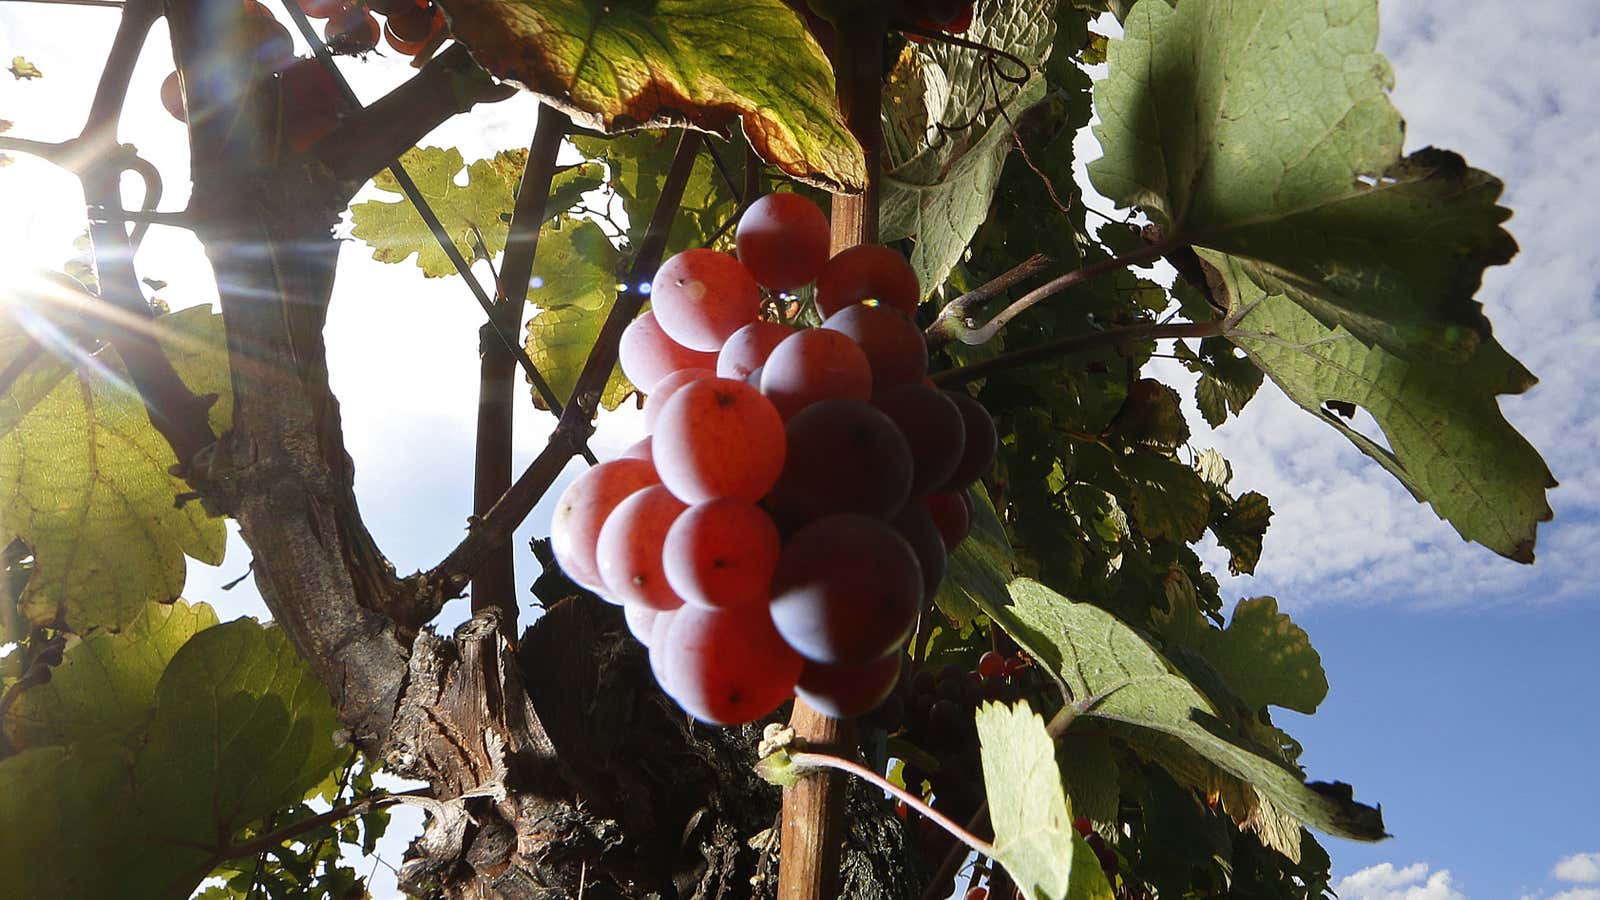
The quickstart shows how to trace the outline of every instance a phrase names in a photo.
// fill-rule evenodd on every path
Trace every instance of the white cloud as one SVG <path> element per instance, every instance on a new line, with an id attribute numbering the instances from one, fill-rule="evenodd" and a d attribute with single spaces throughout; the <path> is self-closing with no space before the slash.
<path id="1" fill-rule="evenodd" d="M 1600 883 L 1600 852 L 1574 854 L 1563 858 L 1553 867 L 1552 876 L 1561 881 L 1584 883 Z M 1600 890 L 1595 894 L 1600 897 Z"/>
<path id="2" fill-rule="evenodd" d="M 1341 879 L 1333 888 L 1342 900 L 1466 900 L 1466 896 L 1452 887 L 1450 870 L 1444 868 L 1429 875 L 1429 865 L 1420 862 L 1397 869 L 1392 863 L 1383 863 L 1363 869 Z"/>
<path id="3" fill-rule="evenodd" d="M 1600 888 L 1583 887 L 1565 890 L 1550 896 L 1547 900 L 1600 900 Z"/>

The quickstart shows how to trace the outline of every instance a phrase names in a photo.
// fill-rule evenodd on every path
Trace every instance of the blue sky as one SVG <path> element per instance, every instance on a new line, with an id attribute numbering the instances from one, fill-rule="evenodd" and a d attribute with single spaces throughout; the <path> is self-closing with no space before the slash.
<path id="1" fill-rule="evenodd" d="M 1374 846 L 1329 841 L 1343 896 L 1352 900 L 1600 900 L 1600 704 L 1594 703 L 1600 612 L 1589 564 L 1600 533 L 1600 392 L 1600 125 L 1600 4 L 1590 0 L 1527 0 L 1523 2 L 1390 0 L 1383 5 L 1382 47 L 1396 68 L 1395 100 L 1408 122 L 1408 147 L 1447 146 L 1504 179 L 1521 253 L 1511 266 L 1491 271 L 1480 294 L 1502 342 L 1543 380 L 1530 394 L 1503 401 L 1508 417 L 1541 448 L 1562 485 L 1551 496 L 1557 519 L 1540 530 L 1538 564 L 1523 568 L 1466 543 L 1341 438 L 1267 386 L 1241 417 L 1214 433 L 1196 418 L 1194 445 L 1216 447 L 1234 462 L 1237 488 L 1266 492 L 1277 511 L 1257 576 L 1223 579 L 1226 596 L 1274 594 L 1309 631 L 1328 671 L 1332 691 L 1317 716 L 1280 715 L 1304 745 L 1311 776 L 1352 782 L 1360 800 L 1382 803 L 1394 839 Z M 358 244 L 344 251 L 328 330 L 332 375 L 358 471 L 357 494 L 380 543 L 403 572 L 431 565 L 459 538 L 468 511 L 478 311 L 458 281 L 422 281 L 411 268 L 377 265 Z M 0 117 L 16 121 L 15 135 L 55 140 L 75 132 L 117 17 L 111 10 L 0 5 L 0 59 L 24 53 L 47 73 L 41 82 L 17 83 L 0 74 Z M 7 213 L 0 223 L 0 268 L 66 260 L 82 223 L 73 181 L 41 164 L 23 158 L 0 172 Z M 182 128 L 160 108 L 156 88 L 171 67 L 160 28 L 135 78 L 124 135 L 173 174 L 187 165 Z M 170 282 L 163 294 L 175 308 L 215 298 L 196 243 L 183 231 L 153 229 L 139 260 L 143 274 Z M 460 147 L 468 159 L 527 143 L 534 105 L 525 97 L 447 126 L 427 143 Z M 232 614 L 264 612 L 248 584 L 225 594 L 219 586 L 244 573 L 249 551 L 234 539 L 222 567 L 192 566 L 188 595 Z M 409 71 L 393 59 L 349 64 L 359 91 L 371 99 Z M 549 418 L 519 413 L 517 447 L 530 460 L 549 430 Z M 641 428 L 636 414 L 606 420 L 596 449 L 624 447 Z M 167 208 L 181 208 L 187 186 L 169 175 Z M 546 531 L 549 510 L 539 509 L 522 535 Z M 1205 557 L 1223 574 L 1225 556 L 1210 546 Z M 1184 386 L 1189 376 L 1165 367 L 1158 374 Z M 523 549 L 520 572 L 530 580 L 536 565 Z"/>

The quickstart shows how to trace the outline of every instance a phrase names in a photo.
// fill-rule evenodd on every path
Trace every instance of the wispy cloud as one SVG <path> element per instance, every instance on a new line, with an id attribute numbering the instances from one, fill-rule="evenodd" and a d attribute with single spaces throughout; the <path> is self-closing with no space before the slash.
<path id="1" fill-rule="evenodd" d="M 1465 895 L 1454 889 L 1451 883 L 1452 877 L 1449 869 L 1442 869 L 1429 874 L 1429 864 L 1419 862 L 1398 869 L 1391 863 L 1383 863 L 1363 869 L 1343 878 L 1335 885 L 1334 890 L 1342 900 L 1467 900 Z"/>
<path id="2" fill-rule="evenodd" d="M 1600 883 L 1600 852 L 1574 854 L 1563 858 L 1556 863 L 1552 870 L 1552 876 L 1561 881 L 1580 883 Z M 1599 890 L 1596 896 L 1600 896 Z"/>

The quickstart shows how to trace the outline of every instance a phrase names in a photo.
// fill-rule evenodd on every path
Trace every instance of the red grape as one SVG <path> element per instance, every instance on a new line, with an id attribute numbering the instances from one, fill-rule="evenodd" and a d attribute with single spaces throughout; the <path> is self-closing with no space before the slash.
<path id="1" fill-rule="evenodd" d="M 840 332 L 823 329 L 808 329 L 791 334 L 774 348 L 763 366 L 761 390 L 787 419 L 815 401 L 832 399 L 866 400 L 871 396 L 872 374 L 867 357 L 855 342 Z"/>
<path id="2" fill-rule="evenodd" d="M 993 465 L 998 443 L 996 430 L 992 419 L 984 407 L 964 392 L 952 391 L 946 393 L 954 401 L 962 415 L 965 432 L 965 439 L 962 458 L 955 471 L 942 488 L 947 491 L 964 488 L 972 483 Z"/>
<path id="3" fill-rule="evenodd" d="M 831 259 L 816 279 L 816 306 L 825 318 L 851 305 L 873 299 L 914 319 L 920 297 L 920 289 L 915 272 L 898 252 L 882 245 L 862 244 L 842 251 Z"/>
<path id="4" fill-rule="evenodd" d="M 319 19 L 327 19 L 349 10 L 354 5 L 348 0 L 299 0 L 299 5 L 308 17 Z"/>
<path id="5" fill-rule="evenodd" d="M 863 515 L 845 514 L 822 518 L 799 530 L 785 545 L 772 586 L 771 616 L 778 631 L 793 649 L 809 660 L 832 665 L 866 663 L 894 652 L 908 639 L 915 627 L 922 593 L 919 564 L 910 546 L 886 524 Z"/>
<path id="6" fill-rule="evenodd" d="M 761 299 L 759 286 L 742 264 L 731 255 L 708 249 L 694 249 L 677 254 L 663 264 L 652 281 L 650 297 L 658 325 L 674 341 L 693 350 L 716 352 L 734 332 L 758 318 Z"/>
<path id="7" fill-rule="evenodd" d="M 738 257 L 760 284 L 770 289 L 780 291 L 792 290 L 812 281 L 828 259 L 830 240 L 828 220 L 821 209 L 809 199 L 795 193 L 772 193 L 759 198 L 743 214 L 738 223 L 735 237 Z"/>
<path id="8" fill-rule="evenodd" d="M 965 440 L 965 424 L 959 408 L 944 392 L 919 384 L 905 384 L 876 395 L 872 403 L 892 420 L 905 436 L 911 451 L 913 462 L 912 496 L 920 496 L 937 489 L 951 479 L 962 457 Z"/>
<path id="9" fill-rule="evenodd" d="M 426 45 L 426 38 L 418 40 L 408 40 L 397 35 L 392 24 L 399 16 L 391 16 L 384 26 L 384 37 L 389 46 L 397 52 L 409 56 L 413 56 L 421 51 Z"/>
<path id="10" fill-rule="evenodd" d="M 975 886 L 969 888 L 965 894 L 963 900 L 988 900 L 989 896 L 989 890 L 983 886 Z"/>
<path id="11" fill-rule="evenodd" d="M 806 408 L 789 421 L 787 428 L 788 456 L 767 503 L 783 526 L 790 529 L 816 518 L 837 513 L 857 513 L 883 518 L 893 516 L 909 498 L 911 479 L 911 453 L 904 438 L 886 415 L 859 400 L 828 400 Z"/>
<path id="12" fill-rule="evenodd" d="M 419 50 L 421 44 L 425 43 L 431 34 L 435 12 L 430 4 L 419 4 L 390 14 L 386 20 L 386 27 L 391 36 L 391 46 L 396 40 L 409 44 L 416 43 Z M 396 47 L 402 53 L 413 53 L 417 51 L 409 51 Z"/>
<path id="13" fill-rule="evenodd" d="M 663 687 L 689 713 L 702 721 L 719 725 L 743 724 L 766 716 L 791 696 L 803 665 L 801 658 L 780 638 L 764 608 L 713 610 L 687 605 L 675 613 L 667 631 L 656 636 L 664 657 L 659 667 L 666 678 Z"/>
<path id="14" fill-rule="evenodd" d="M 601 591 L 605 588 L 595 561 L 596 544 L 604 522 L 617 505 L 633 493 L 660 482 L 652 464 L 641 460 L 619 459 L 599 464 L 580 475 L 558 498 L 551 525 L 551 547 L 557 561 L 568 578 L 591 591 Z"/>
<path id="15" fill-rule="evenodd" d="M 945 574 L 947 565 L 947 552 L 940 532 L 924 504 L 910 503 L 904 507 L 891 523 L 896 530 L 910 545 L 918 560 L 924 589 L 923 598 L 926 602 L 933 598 Z"/>
<path id="16" fill-rule="evenodd" d="M 695 504 L 722 497 L 756 502 L 770 490 L 784 468 L 786 438 L 783 421 L 772 404 L 753 387 L 739 380 L 713 378 L 693 382 L 676 392 L 662 408 L 655 425 L 653 451 L 663 483 L 683 501 Z"/>
<path id="17" fill-rule="evenodd" d="M 985 679 L 994 678 L 1003 675 L 1006 667 L 1006 658 L 997 651 L 989 650 L 980 656 L 977 666 L 977 673 Z"/>
<path id="18" fill-rule="evenodd" d="M 680 515 L 666 537 L 662 552 L 666 576 L 674 591 L 686 602 L 717 608 L 766 604 L 770 582 L 782 548 L 778 528 L 764 510 L 746 501 L 724 499 L 698 504 Z"/>
<path id="19" fill-rule="evenodd" d="M 364 0 L 364 5 L 373 12 L 387 17 L 401 13 L 415 6 L 426 6 L 426 3 L 419 3 L 415 0 Z"/>
<path id="20" fill-rule="evenodd" d="M 358 7 L 352 7 L 330 18 L 324 29 L 324 37 L 331 51 L 337 54 L 355 55 L 375 50 L 382 33 L 381 26 L 372 14 Z"/>
<path id="21" fill-rule="evenodd" d="M 284 138 L 296 151 L 303 152 L 337 128 L 339 98 L 336 84 L 319 60 L 312 58 L 296 59 L 279 73 L 280 90 L 289 113 L 283 120 Z"/>
<path id="22" fill-rule="evenodd" d="M 653 636 L 656 620 L 662 611 L 640 604 L 623 604 L 625 622 L 631 634 L 645 647 L 650 647 L 653 641 Z"/>
<path id="23" fill-rule="evenodd" d="M 187 113 L 184 103 L 184 98 L 178 73 L 174 71 L 165 78 L 160 89 L 160 98 L 167 111 L 176 119 L 181 122 L 187 122 Z"/>
<path id="24" fill-rule="evenodd" d="M 650 625 L 649 652 L 649 660 L 652 672 L 657 682 L 666 693 L 672 693 L 669 678 L 670 673 L 666 666 L 666 643 L 665 638 L 671 627 L 672 623 L 685 607 L 674 610 L 656 613 L 653 621 Z"/>
<path id="25" fill-rule="evenodd" d="M 707 368 L 694 368 L 692 369 L 679 369 L 670 373 L 658 382 L 654 390 L 649 393 L 644 408 L 644 424 L 647 429 L 653 429 L 661 410 L 672 395 L 687 385 L 696 381 L 715 378 L 717 373 Z"/>
<path id="26" fill-rule="evenodd" d="M 945 548 L 952 552 L 969 534 L 971 523 L 971 512 L 961 493 L 942 493 L 927 496 L 923 501 L 942 536 Z"/>
<path id="27" fill-rule="evenodd" d="M 818 711 L 835 718 L 849 718 L 861 715 L 878 706 L 894 690 L 905 654 L 896 651 L 878 660 L 855 666 L 829 666 L 811 662 L 805 664 L 795 690 L 796 695 Z"/>
<path id="28" fill-rule="evenodd" d="M 639 490 L 622 501 L 606 519 L 598 535 L 595 554 L 597 568 L 613 602 L 641 604 L 659 610 L 670 610 L 682 605 L 682 601 L 672 590 L 664 574 L 662 550 L 664 539 L 673 522 L 687 507 L 664 487 L 656 485 Z"/>
<path id="29" fill-rule="evenodd" d="M 872 374 L 874 392 L 902 384 L 920 383 L 926 374 L 928 359 L 927 347 L 921 331 L 907 317 L 888 307 L 854 304 L 828 317 L 821 327 L 845 334 L 861 347 L 868 360 Z"/>
<path id="30" fill-rule="evenodd" d="M 774 348 L 795 331 L 783 325 L 765 321 L 757 321 L 741 328 L 728 338 L 716 356 L 715 368 L 719 377 L 747 379 L 758 369 L 762 367 Z"/>
<path id="31" fill-rule="evenodd" d="M 712 369 L 717 367 L 719 356 L 715 354 L 691 350 L 673 341 L 661 329 L 652 312 L 645 312 L 628 325 L 621 336 L 619 344 L 619 360 L 624 374 L 633 385 L 648 396 L 660 381 L 674 371 L 693 368 Z"/>
<path id="32" fill-rule="evenodd" d="M 619 454 L 617 458 L 626 458 L 639 459 L 653 463 L 652 444 L 652 439 L 651 435 L 646 436 L 628 447 Z"/>

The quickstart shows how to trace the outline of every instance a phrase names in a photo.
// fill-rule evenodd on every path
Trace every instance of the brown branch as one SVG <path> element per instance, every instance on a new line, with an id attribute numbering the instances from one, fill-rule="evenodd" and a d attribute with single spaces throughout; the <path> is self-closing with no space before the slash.
<path id="1" fill-rule="evenodd" d="M 457 596 L 489 553 L 506 542 L 551 486 L 592 429 L 591 419 L 616 362 L 621 333 L 638 313 L 645 299 L 643 292 L 631 288 L 620 292 L 601 328 L 594 345 L 577 380 L 573 395 L 546 445 L 535 460 L 485 514 L 472 522 L 467 537 L 424 577 L 425 592 L 438 592 L 442 598 Z M 681 137 L 657 203 L 634 262 L 624 283 L 631 286 L 650 281 L 659 262 L 702 140 L 700 133 L 685 129 Z"/>
<path id="2" fill-rule="evenodd" d="M 475 453 L 473 514 L 483 516 L 512 484 L 512 454 L 517 358 L 494 338 L 494 330 L 519 331 L 527 293 L 560 148 L 570 123 L 569 117 L 553 107 L 542 103 L 512 214 L 500 281 L 501 298 L 496 305 L 495 320 L 485 326 L 481 344 L 480 380 Z M 507 635 L 515 635 L 518 615 L 514 554 L 509 541 L 496 548 L 473 575 L 472 608 L 474 614 L 488 607 L 498 608 L 500 626 Z"/>
<path id="3" fill-rule="evenodd" d="M 982 326 L 977 325 L 968 318 L 974 304 L 967 304 L 960 315 L 948 315 L 948 307 L 927 331 L 930 344 L 939 346 L 951 340 L 958 340 L 969 345 L 980 345 L 993 338 L 1005 324 L 1032 306 L 1069 288 L 1097 277 L 1136 265 L 1148 263 L 1183 245 L 1182 241 L 1164 240 L 1124 255 L 1101 261 L 1057 277 L 1026 294 L 1003 309 Z M 964 298 L 957 298 L 952 304 L 959 303 Z"/>
<path id="4" fill-rule="evenodd" d="M 1193 337 L 1209 337 L 1222 334 L 1226 328 L 1222 322 L 1212 322 L 1167 324 L 1149 323 L 1056 339 L 970 365 L 946 370 L 932 375 L 932 381 L 941 386 L 961 385 L 993 373 L 1056 357 L 1138 341 Z"/>
<path id="5" fill-rule="evenodd" d="M 363 183 L 388 166 L 440 124 L 459 113 L 467 112 L 478 103 L 499 102 L 517 93 L 515 87 L 497 84 L 472 61 L 465 47 L 458 44 L 432 59 L 415 75 L 367 107 L 357 109 L 342 119 L 337 129 L 311 149 L 313 154 L 342 181 Z"/>
<path id="6" fill-rule="evenodd" d="M 950 301 L 940 312 L 938 316 L 925 332 L 931 350 L 953 340 L 956 334 L 949 322 L 953 321 L 959 323 L 955 328 L 966 327 L 966 321 L 980 307 L 1020 283 L 1029 279 L 1043 271 L 1052 261 L 1043 254 L 1035 254 L 1024 261 L 980 286 Z"/>

